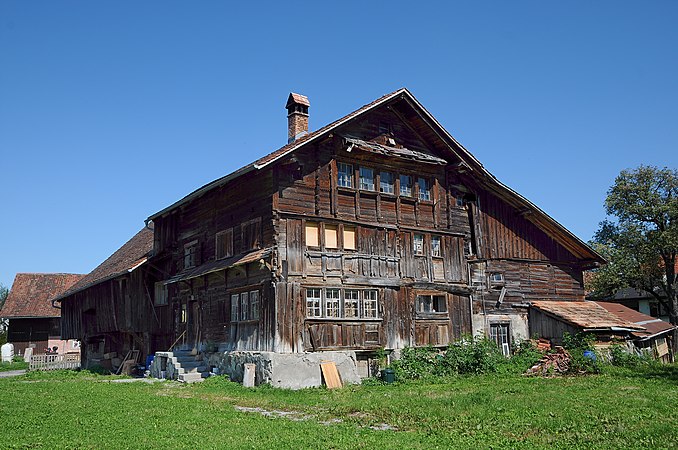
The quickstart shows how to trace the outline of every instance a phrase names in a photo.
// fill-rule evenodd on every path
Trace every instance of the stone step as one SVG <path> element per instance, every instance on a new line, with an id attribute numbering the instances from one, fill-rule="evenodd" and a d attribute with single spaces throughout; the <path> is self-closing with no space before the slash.
<path id="1" fill-rule="evenodd" d="M 193 373 L 189 373 L 179 374 L 178 381 L 188 383 L 201 382 L 210 375 L 208 372 L 199 373 L 201 372 L 195 372 Z"/>
<path id="2" fill-rule="evenodd" d="M 191 367 L 181 366 L 175 366 L 175 369 L 178 374 L 199 373 L 207 372 L 209 367 L 202 365 L 200 366 Z"/>

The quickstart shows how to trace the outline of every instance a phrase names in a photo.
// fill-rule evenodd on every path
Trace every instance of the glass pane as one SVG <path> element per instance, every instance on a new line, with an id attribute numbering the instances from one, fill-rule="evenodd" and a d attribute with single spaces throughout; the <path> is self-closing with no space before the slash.
<path id="1" fill-rule="evenodd" d="M 380 172 L 380 192 L 385 193 L 394 194 L 394 183 L 393 174 L 389 172 Z"/>
<path id="2" fill-rule="evenodd" d="M 326 292 L 326 304 L 325 302 L 326 310 L 325 317 L 340 317 L 340 289 L 327 289 Z"/>
<path id="3" fill-rule="evenodd" d="M 410 176 L 406 175 L 400 175 L 399 180 L 400 178 L 400 195 L 407 196 L 412 196 L 412 179 Z"/>
<path id="4" fill-rule="evenodd" d="M 375 191 L 374 180 L 374 172 L 371 168 L 360 167 L 360 189 L 364 190 Z"/>
<path id="5" fill-rule="evenodd" d="M 344 187 L 353 187 L 353 167 L 351 164 L 341 163 L 337 163 L 338 175 L 338 185 Z"/>
<path id="6" fill-rule="evenodd" d="M 359 299 L 358 290 L 345 290 L 344 305 L 344 317 L 349 318 L 355 318 L 359 317 Z"/>

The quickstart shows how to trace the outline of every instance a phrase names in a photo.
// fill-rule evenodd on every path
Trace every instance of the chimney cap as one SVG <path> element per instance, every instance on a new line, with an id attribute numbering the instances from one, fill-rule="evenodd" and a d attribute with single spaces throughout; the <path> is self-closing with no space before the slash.
<path id="1" fill-rule="evenodd" d="M 295 104 L 299 104 L 307 107 L 311 107 L 308 99 L 306 96 L 292 92 L 292 93 L 289 94 L 288 100 L 286 105 L 286 109 L 288 109 Z"/>

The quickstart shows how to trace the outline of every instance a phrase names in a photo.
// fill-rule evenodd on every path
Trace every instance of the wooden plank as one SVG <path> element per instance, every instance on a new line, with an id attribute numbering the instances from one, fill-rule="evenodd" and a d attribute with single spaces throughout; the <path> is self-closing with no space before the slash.
<path id="1" fill-rule="evenodd" d="M 342 388 L 342 382 L 336 366 L 335 362 L 331 361 L 322 361 L 320 365 L 324 381 L 328 389 Z"/>

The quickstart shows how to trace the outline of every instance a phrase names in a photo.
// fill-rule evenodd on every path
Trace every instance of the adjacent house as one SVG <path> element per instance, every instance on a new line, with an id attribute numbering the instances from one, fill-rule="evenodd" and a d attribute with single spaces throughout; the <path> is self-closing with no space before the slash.
<path id="1" fill-rule="evenodd" d="M 368 374 L 369 361 L 378 349 L 396 352 L 407 346 L 445 346 L 467 334 L 488 334 L 507 352 L 514 341 L 530 337 L 528 318 L 531 302 L 581 302 L 585 299 L 581 272 L 604 262 L 597 253 L 534 204 L 496 179 L 473 155 L 454 139 L 407 89 L 401 89 L 380 98 L 330 124 L 310 133 L 308 126 L 310 102 L 302 95 L 291 93 L 285 106 L 288 112 L 288 144 L 242 168 L 200 188 L 146 219 L 154 228 L 153 252 L 146 262 L 155 272 L 133 299 L 138 304 L 151 302 L 144 297 L 152 293 L 157 317 L 168 327 L 177 347 L 198 351 L 218 349 L 226 362 L 210 361 L 238 379 L 236 355 L 257 365 L 259 379 L 275 379 L 275 356 L 296 362 L 347 357 L 361 376 Z"/>
<path id="2" fill-rule="evenodd" d="M 61 310 L 53 306 L 51 299 L 67 290 L 84 276 L 79 274 L 25 273 L 18 273 L 15 278 L 10 291 L 3 307 L 0 311 L 0 318 L 8 319 L 8 333 L 7 340 L 14 345 L 16 354 L 23 354 L 26 348 L 33 347 L 33 354 L 44 354 L 48 349 L 52 352 L 55 346 L 60 354 L 79 351 L 79 343 L 75 340 L 61 335 L 60 322 Z"/>

